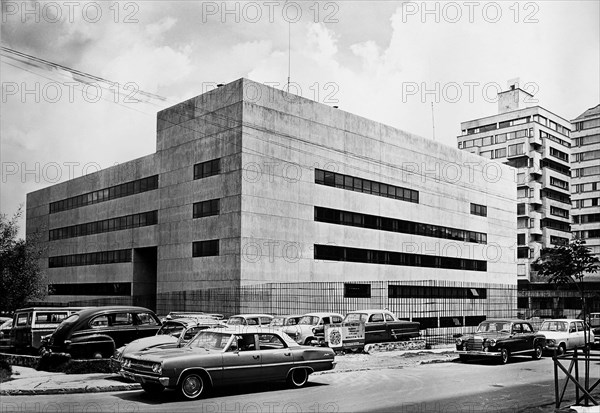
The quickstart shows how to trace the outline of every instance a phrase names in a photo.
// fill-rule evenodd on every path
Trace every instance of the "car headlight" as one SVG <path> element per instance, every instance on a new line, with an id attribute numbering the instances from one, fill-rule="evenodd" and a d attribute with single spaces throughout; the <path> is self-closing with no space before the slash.
<path id="1" fill-rule="evenodd" d="M 490 339 L 489 342 L 489 346 L 491 347 L 495 347 L 497 343 L 498 342 L 494 339 Z"/>
<path id="2" fill-rule="evenodd" d="M 129 368 L 131 364 L 131 363 L 130 359 L 126 359 L 122 361 L 122 367 L 125 368 Z"/>
<path id="3" fill-rule="evenodd" d="M 456 345 L 459 346 L 462 344 L 463 340 L 461 338 L 457 338 L 456 341 Z"/>
<path id="4" fill-rule="evenodd" d="M 554 339 L 548 339 L 546 340 L 547 344 L 552 345 L 556 344 L 556 340 Z"/>
<path id="5" fill-rule="evenodd" d="M 162 372 L 162 364 L 160 363 L 154 363 L 152 367 L 152 371 L 157 374 L 161 374 Z"/>

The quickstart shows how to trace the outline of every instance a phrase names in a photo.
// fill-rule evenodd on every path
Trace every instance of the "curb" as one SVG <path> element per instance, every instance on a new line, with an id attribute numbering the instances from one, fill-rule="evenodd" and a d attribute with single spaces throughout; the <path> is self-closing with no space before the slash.
<path id="1" fill-rule="evenodd" d="M 126 384 L 106 386 L 87 386 L 83 388 L 75 388 L 45 389 L 37 390 L 33 389 L 29 390 L 21 390 L 17 389 L 11 390 L 0 390 L 0 396 L 8 396 L 37 395 L 64 394 L 87 393 L 112 392 L 113 391 L 122 391 L 141 390 L 141 385 L 137 383 L 132 383 L 130 384 Z"/>

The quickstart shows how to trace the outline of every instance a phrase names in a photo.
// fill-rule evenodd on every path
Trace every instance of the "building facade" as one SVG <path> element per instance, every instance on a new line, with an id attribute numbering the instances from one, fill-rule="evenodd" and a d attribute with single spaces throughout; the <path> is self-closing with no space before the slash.
<path id="1" fill-rule="evenodd" d="M 533 96 L 513 84 L 508 90 L 498 94 L 498 114 L 461 123 L 462 134 L 458 138 L 459 149 L 502 162 L 514 168 L 514 185 L 517 189 L 517 205 L 516 212 L 517 234 L 513 244 L 517 253 L 517 276 L 519 287 L 519 309 L 545 309 L 554 308 L 553 294 L 547 294 L 547 282 L 536 277 L 531 265 L 539 256 L 542 248 L 548 248 L 569 242 L 571 238 L 570 216 L 571 204 L 571 125 L 569 121 L 541 107 L 530 105 Z M 542 290 L 541 294 L 530 290 Z"/>
<path id="2" fill-rule="evenodd" d="M 499 315 L 516 308 L 515 218 L 517 189 L 511 167 L 446 146 L 243 78 L 157 113 L 157 153 L 28 194 L 27 201 L 27 233 L 40 232 L 48 255 L 41 260 L 50 280 L 48 302 L 100 301 L 107 297 L 154 297 L 154 306 L 160 312 L 193 308 L 220 311 L 269 309 L 267 301 L 285 303 L 274 311 L 304 311 L 328 306 L 332 309 L 352 309 L 369 305 L 386 305 L 405 298 L 424 313 L 446 306 L 465 306 L 461 316 L 481 316 L 483 302 L 496 302 Z M 269 296 L 256 295 L 254 301 L 244 298 L 243 291 L 255 291 L 269 285 Z M 407 318 L 416 318 L 414 311 L 397 308 Z M 214 291 L 233 292 L 225 301 Z M 330 290 L 334 302 L 319 294 Z"/>
<path id="3" fill-rule="evenodd" d="M 571 121 L 574 129 L 572 135 L 573 144 L 572 149 L 572 228 L 574 236 L 584 239 L 587 246 L 596 257 L 600 258 L 600 104 L 587 110 L 579 116 Z M 600 281 L 598 275 L 591 274 L 590 278 Z"/>

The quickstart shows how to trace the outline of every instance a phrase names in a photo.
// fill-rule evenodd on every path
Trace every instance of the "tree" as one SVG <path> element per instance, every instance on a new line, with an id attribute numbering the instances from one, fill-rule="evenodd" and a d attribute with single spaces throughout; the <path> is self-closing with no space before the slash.
<path id="1" fill-rule="evenodd" d="M 533 263 L 533 269 L 537 271 L 539 276 L 548 277 L 548 282 L 560 285 L 574 284 L 581 296 L 582 302 L 583 319 L 586 320 L 585 286 L 582 280 L 586 275 L 597 272 L 600 268 L 600 260 L 592 255 L 589 249 L 585 245 L 585 240 L 576 238 L 569 243 L 552 248 L 542 248 L 540 257 Z M 586 334 L 586 345 L 590 335 Z"/>
<path id="2" fill-rule="evenodd" d="M 46 282 L 45 275 L 39 266 L 39 262 L 42 252 L 38 245 L 38 236 L 34 235 L 27 240 L 17 239 L 17 235 L 19 228 L 17 222 L 22 215 L 22 207 L 20 207 L 10 220 L 6 214 L 0 214 L 0 312 L 12 312 L 33 299 L 43 299 L 46 294 Z"/>

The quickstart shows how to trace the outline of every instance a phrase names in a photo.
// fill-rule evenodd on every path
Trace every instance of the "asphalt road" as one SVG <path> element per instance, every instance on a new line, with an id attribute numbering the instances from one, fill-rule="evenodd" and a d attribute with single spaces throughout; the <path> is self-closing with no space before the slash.
<path id="1" fill-rule="evenodd" d="M 305 388 L 293 390 L 279 384 L 262 384 L 218 389 L 214 391 L 211 397 L 196 402 L 183 402 L 178 400 L 174 392 L 168 391 L 160 394 L 150 395 L 140 391 L 38 396 L 6 396 L 0 400 L 1 412 L 17 411 L 24 412 L 197 412 L 210 413 L 225 412 L 229 413 L 280 412 L 331 412 L 380 411 L 416 413 L 443 412 L 554 412 L 554 393 L 553 364 L 549 357 L 536 362 L 529 357 L 516 357 L 507 365 L 499 365 L 489 360 L 464 364 L 459 362 L 441 363 L 390 369 L 367 370 L 348 372 L 334 372 L 311 376 L 311 380 Z M 598 365 L 593 365 L 593 371 L 598 379 Z"/>

